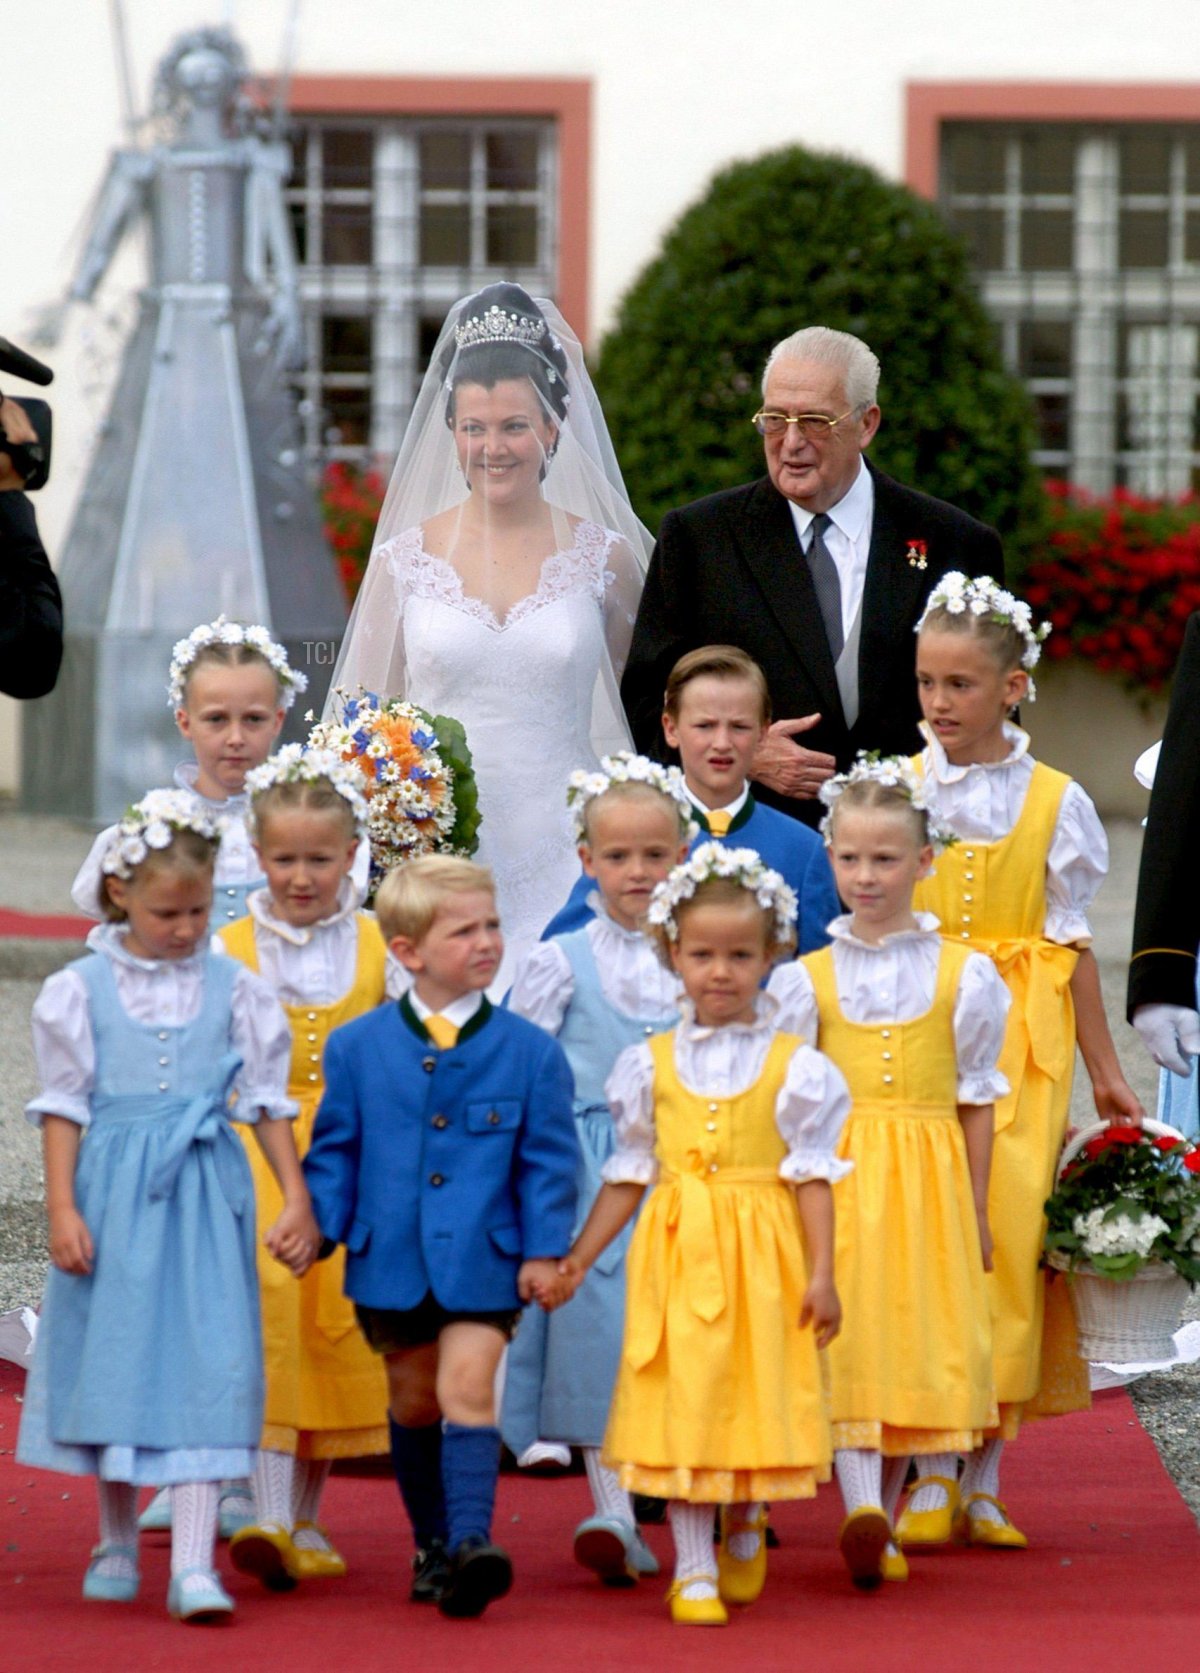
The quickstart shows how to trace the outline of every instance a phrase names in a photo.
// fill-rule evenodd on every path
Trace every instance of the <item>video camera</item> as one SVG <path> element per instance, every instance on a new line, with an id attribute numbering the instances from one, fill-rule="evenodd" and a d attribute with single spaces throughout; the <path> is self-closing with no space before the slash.
<path id="1" fill-rule="evenodd" d="M 0 450 L 8 455 L 17 474 L 23 478 L 25 489 L 31 491 L 43 487 L 49 478 L 52 437 L 52 417 L 50 405 L 43 400 L 21 396 L 19 402 L 36 434 L 36 440 L 27 442 L 9 442 L 0 423 Z M 0 374 L 6 373 L 40 385 L 47 385 L 53 381 L 53 371 L 35 358 L 18 349 L 6 339 L 0 337 Z"/>

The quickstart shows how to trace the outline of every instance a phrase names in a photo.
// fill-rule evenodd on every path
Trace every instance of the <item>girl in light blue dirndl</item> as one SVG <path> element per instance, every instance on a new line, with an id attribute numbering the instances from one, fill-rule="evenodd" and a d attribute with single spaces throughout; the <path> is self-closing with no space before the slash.
<path id="1" fill-rule="evenodd" d="M 84 1598 L 131 1602 L 138 1590 L 136 1498 L 139 1485 L 170 1484 L 174 1522 L 168 1608 L 181 1619 L 212 1619 L 233 1609 L 212 1568 L 219 1483 L 251 1472 L 262 1419 L 262 1363 L 254 1240 L 254 1193 L 244 1152 L 229 1117 L 252 1122 L 284 1192 L 285 1208 L 266 1238 L 275 1255 L 297 1272 L 310 1262 L 318 1241 L 287 1118 L 297 1109 L 285 1096 L 290 1037 L 285 1015 L 266 985 L 233 961 L 206 951 L 217 831 L 189 797 L 155 791 L 130 811 L 106 856 L 103 891 L 112 921 L 91 932 L 88 955 L 46 981 L 33 1012 L 34 1039 L 43 1089 L 26 1113 L 43 1128 L 51 1262 L 16 1454 L 22 1463 L 99 1478 L 100 1538 L 83 1582 Z"/>
<path id="2" fill-rule="evenodd" d="M 558 1037 L 574 1074 L 576 1134 L 579 1142 L 578 1231 L 603 1183 L 601 1169 L 615 1147 L 615 1130 L 603 1086 L 624 1049 L 670 1027 L 678 1020 L 678 983 L 638 927 L 653 888 L 687 852 L 691 811 L 680 773 L 624 752 L 604 759 L 601 772 L 574 775 L 571 793 L 584 868 L 597 882 L 596 917 L 584 928 L 543 942 L 524 960 L 509 998 L 510 1007 Z M 592 1514 L 575 1529 L 575 1559 L 613 1585 L 658 1572 L 655 1560 L 637 1532 L 630 1498 L 599 1457 L 620 1358 L 625 1308 L 625 1255 L 633 1225 L 597 1261 L 569 1307 L 550 1314 L 528 1308 L 508 1355 L 501 1418 L 502 1438 L 518 1456 L 537 1439 L 581 1446 L 594 1503 Z"/>

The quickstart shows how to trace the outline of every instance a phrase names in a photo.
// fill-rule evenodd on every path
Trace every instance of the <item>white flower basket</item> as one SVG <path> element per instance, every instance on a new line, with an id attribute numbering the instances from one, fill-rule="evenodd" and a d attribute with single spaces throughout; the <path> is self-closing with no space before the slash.
<path id="1" fill-rule="evenodd" d="M 1174 1340 L 1192 1286 L 1170 1266 L 1158 1261 L 1148 1263 L 1129 1279 L 1110 1279 L 1086 1266 L 1070 1269 L 1068 1257 L 1054 1251 L 1047 1256 L 1048 1265 L 1067 1273 L 1078 1330 L 1080 1355 L 1087 1360 L 1118 1364 L 1170 1360 L 1175 1354 Z M 1060 1175 L 1089 1140 L 1103 1132 L 1105 1124 L 1098 1123 L 1081 1130 L 1065 1147 L 1059 1164 Z M 1147 1119 L 1142 1125 L 1149 1134 L 1179 1138 L 1184 1136 L 1163 1123 Z"/>

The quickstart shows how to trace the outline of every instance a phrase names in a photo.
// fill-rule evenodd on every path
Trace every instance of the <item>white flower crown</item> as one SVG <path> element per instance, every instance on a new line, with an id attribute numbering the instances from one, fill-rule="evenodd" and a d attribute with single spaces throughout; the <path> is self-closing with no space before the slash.
<path id="1" fill-rule="evenodd" d="M 821 786 L 819 796 L 828 810 L 821 821 L 820 830 L 827 843 L 831 840 L 834 807 L 845 789 L 852 784 L 870 782 L 899 791 L 910 804 L 924 815 L 928 842 L 937 853 L 959 841 L 957 835 L 942 818 L 936 806 L 927 779 L 908 758 L 897 756 L 880 757 L 876 752 L 860 752 L 853 766 L 845 773 L 834 776 Z"/>
<path id="2" fill-rule="evenodd" d="M 1040 659 L 1042 645 L 1052 629 L 1048 620 L 1035 625 L 1030 606 L 988 576 L 970 577 L 961 572 L 951 571 L 944 575 L 929 595 L 915 630 L 918 634 L 934 609 L 943 609 L 950 615 L 969 614 L 1012 626 L 1025 641 L 1025 648 L 1020 665 L 1030 674 Z M 1032 702 L 1036 697 L 1036 690 L 1031 677 L 1026 700 Z"/>
<path id="3" fill-rule="evenodd" d="M 272 639 L 267 629 L 260 625 L 243 625 L 229 620 L 222 614 L 213 621 L 194 628 L 188 636 L 175 644 L 169 670 L 168 701 L 173 710 L 183 706 L 187 673 L 200 651 L 211 644 L 246 645 L 260 653 L 275 673 L 280 684 L 280 705 L 286 710 L 291 708 L 297 694 L 304 691 L 308 684 L 307 676 L 290 667 L 284 647 Z"/>
<path id="4" fill-rule="evenodd" d="M 676 911 L 681 903 L 692 898 L 701 884 L 715 878 L 733 881 L 753 895 L 761 909 L 772 912 L 777 938 L 782 941 L 789 939 L 798 915 L 797 895 L 779 873 L 767 867 L 756 850 L 748 848 L 731 848 L 712 841 L 698 846 L 686 860 L 672 870 L 666 879 L 655 887 L 646 916 L 647 923 L 663 928 L 670 942 L 677 941 L 679 932 Z"/>
<path id="5" fill-rule="evenodd" d="M 224 822 L 211 815 L 190 791 L 175 789 L 153 790 L 127 810 L 102 854 L 100 867 L 102 875 L 128 880 L 152 850 L 162 850 L 169 846 L 175 833 L 188 829 L 209 840 L 219 840 Z"/>
<path id="6" fill-rule="evenodd" d="M 698 833 L 699 827 L 693 817 L 693 805 L 687 791 L 684 776 L 679 768 L 660 764 L 645 756 L 629 751 L 621 751 L 604 757 L 596 771 L 578 769 L 570 775 L 566 796 L 567 806 L 573 813 L 576 842 L 587 841 L 586 815 L 589 804 L 617 784 L 634 782 L 646 784 L 675 802 L 679 816 L 682 839 L 690 842 Z"/>
<path id="7" fill-rule="evenodd" d="M 245 787 L 250 803 L 251 820 L 253 821 L 253 796 L 284 783 L 311 783 L 324 779 L 349 805 L 353 814 L 357 834 L 361 837 L 366 831 L 369 817 L 367 803 L 361 791 L 362 780 L 358 769 L 332 749 L 313 749 L 294 743 L 283 746 L 262 764 L 246 773 Z"/>

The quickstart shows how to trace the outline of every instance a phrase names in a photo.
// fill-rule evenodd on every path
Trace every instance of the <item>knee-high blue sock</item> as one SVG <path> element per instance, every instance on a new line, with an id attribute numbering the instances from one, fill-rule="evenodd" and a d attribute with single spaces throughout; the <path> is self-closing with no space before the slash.
<path id="1" fill-rule="evenodd" d="M 433 1540 L 447 1540 L 446 1503 L 443 1490 L 442 1423 L 411 1427 L 399 1424 L 389 1415 L 392 1463 L 397 1485 L 411 1523 L 417 1548 L 425 1550 Z"/>
<path id="2" fill-rule="evenodd" d="M 466 1539 L 475 1537 L 490 1539 L 500 1452 L 500 1432 L 494 1425 L 466 1426 L 447 1421 L 444 1426 L 442 1450 L 442 1477 L 448 1527 L 448 1544 L 452 1551 Z"/>

